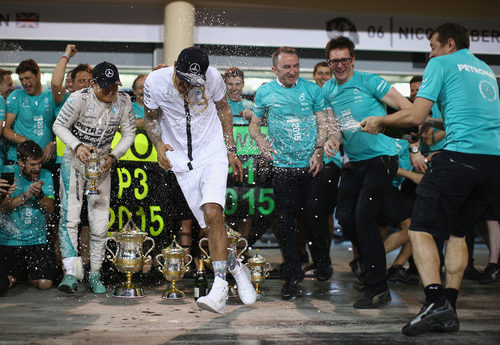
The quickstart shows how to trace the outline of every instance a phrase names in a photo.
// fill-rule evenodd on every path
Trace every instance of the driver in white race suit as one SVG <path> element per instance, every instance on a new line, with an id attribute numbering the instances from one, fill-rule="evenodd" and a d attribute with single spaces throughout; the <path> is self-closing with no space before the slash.
<path id="1" fill-rule="evenodd" d="M 89 279 L 90 287 L 94 293 L 105 293 L 106 289 L 101 281 L 100 270 L 104 257 L 104 246 L 109 218 L 111 177 L 109 171 L 113 163 L 124 154 L 133 143 L 135 136 L 134 117 L 130 97 L 123 92 L 118 92 L 118 88 L 121 84 L 116 66 L 108 62 L 103 62 L 95 66 L 93 73 L 92 87 L 72 93 L 62 108 L 53 126 L 53 130 L 66 146 L 61 164 L 60 185 L 61 213 L 59 229 L 60 246 L 65 270 L 65 275 L 58 289 L 68 293 L 76 292 L 78 280 L 83 278 L 82 261 L 77 252 L 78 244 L 78 228 L 84 193 L 91 183 L 85 179 L 85 165 L 89 163 L 93 150 L 96 150 L 101 159 L 103 176 L 95 183 L 101 194 L 87 196 L 90 230 L 90 255 L 91 271 Z M 117 145 L 111 151 L 111 144 L 116 133 L 120 128 L 121 138 Z"/>

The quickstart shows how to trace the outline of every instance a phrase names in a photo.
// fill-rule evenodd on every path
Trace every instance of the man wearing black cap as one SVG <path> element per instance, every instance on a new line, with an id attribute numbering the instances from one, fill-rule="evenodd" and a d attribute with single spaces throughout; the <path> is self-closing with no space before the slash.
<path id="1" fill-rule="evenodd" d="M 215 276 L 213 285 L 209 294 L 196 300 L 201 308 L 214 312 L 224 313 L 228 290 L 225 275 L 227 266 L 237 282 L 239 298 L 246 304 L 253 304 L 256 299 L 256 293 L 251 283 L 248 269 L 237 260 L 232 252 L 227 253 L 228 241 L 222 217 L 225 200 L 226 185 L 229 161 L 235 178 L 242 180 L 242 166 L 236 154 L 232 130 L 232 114 L 225 97 L 226 88 L 220 73 L 209 65 L 208 55 L 198 47 L 190 47 L 181 51 L 174 67 L 164 68 L 151 72 L 146 79 L 144 90 L 145 116 L 145 128 L 157 151 L 159 166 L 174 172 L 188 204 L 202 229 L 208 231 L 209 248 Z"/>
<path id="2" fill-rule="evenodd" d="M 95 66 L 93 73 L 92 87 L 83 89 L 72 93 L 62 108 L 53 126 L 53 130 L 66 146 L 61 164 L 60 185 L 61 215 L 59 230 L 60 244 L 65 271 L 65 275 L 58 289 L 69 293 L 77 291 L 77 280 L 83 278 L 81 258 L 77 256 L 78 229 L 84 191 L 88 182 L 84 178 L 85 165 L 89 163 L 92 153 L 96 152 L 101 157 L 103 176 L 96 184 L 101 194 L 88 196 L 88 216 L 90 228 L 90 250 L 91 272 L 89 281 L 93 293 L 105 293 L 106 289 L 101 282 L 99 273 L 104 256 L 104 246 L 109 218 L 110 191 L 111 181 L 109 171 L 113 163 L 124 154 L 133 143 L 135 136 L 135 126 L 130 97 L 123 92 L 118 92 L 118 85 L 121 85 L 117 68 L 113 63 L 103 62 Z M 120 127 L 121 139 L 111 151 L 111 142 Z"/>

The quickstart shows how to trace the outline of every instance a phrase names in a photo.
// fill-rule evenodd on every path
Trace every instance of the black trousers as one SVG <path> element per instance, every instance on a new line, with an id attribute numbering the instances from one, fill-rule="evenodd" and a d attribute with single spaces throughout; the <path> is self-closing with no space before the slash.
<path id="1" fill-rule="evenodd" d="M 344 233 L 357 249 L 365 271 L 365 278 L 368 287 L 386 287 L 385 275 L 386 271 L 386 256 L 383 241 L 376 223 L 376 217 L 384 205 L 384 197 L 389 194 L 398 166 L 398 156 L 388 156 L 384 155 L 361 161 L 346 163 L 342 169 L 337 208 L 337 218 L 342 228 Z"/>
<path id="2" fill-rule="evenodd" d="M 284 254 L 287 270 L 287 278 L 295 280 L 302 277 L 300 254 L 298 249 L 295 219 L 299 210 L 303 209 L 305 227 L 308 232 L 307 236 L 311 241 L 311 257 L 316 264 L 326 264 L 330 265 L 328 228 L 327 219 L 321 215 L 322 211 L 321 207 L 322 200 L 320 196 L 324 181 L 320 173 L 313 178 L 306 168 L 283 168 L 273 167 L 273 184 L 276 207 L 276 224 L 278 240 Z"/>

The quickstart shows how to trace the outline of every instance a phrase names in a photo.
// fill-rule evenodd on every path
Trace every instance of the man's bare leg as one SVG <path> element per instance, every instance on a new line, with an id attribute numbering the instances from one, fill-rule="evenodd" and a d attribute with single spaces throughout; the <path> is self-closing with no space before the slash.
<path id="1" fill-rule="evenodd" d="M 489 263 L 497 264 L 499 259 L 500 251 L 500 222 L 495 220 L 490 220 L 486 222 L 488 233 L 489 253 L 490 251 L 489 259 Z"/>
<path id="2" fill-rule="evenodd" d="M 209 250 L 212 262 L 217 261 L 226 261 L 227 255 L 228 242 L 227 233 L 224 226 L 222 215 L 223 209 L 219 204 L 212 203 L 203 204 L 204 216 L 207 227 L 209 247 Z"/>
<path id="3" fill-rule="evenodd" d="M 393 263 L 393 265 L 398 265 L 402 266 L 407 262 L 409 258 L 412 254 L 412 250 L 411 243 L 409 242 L 407 242 L 402 248 L 400 252 Z"/>
<path id="4" fill-rule="evenodd" d="M 438 250 L 433 236 L 429 233 L 409 230 L 409 235 L 412 247 L 413 256 L 424 287 L 428 286 L 432 284 L 437 284 L 441 285 L 440 268 L 440 259 Z"/>
<path id="5" fill-rule="evenodd" d="M 466 242 L 464 237 L 458 237 L 451 235 L 446 245 L 445 261 L 446 275 L 446 288 L 452 288 L 458 290 L 461 285 L 464 272 L 467 266 L 468 258 L 468 251 Z"/>

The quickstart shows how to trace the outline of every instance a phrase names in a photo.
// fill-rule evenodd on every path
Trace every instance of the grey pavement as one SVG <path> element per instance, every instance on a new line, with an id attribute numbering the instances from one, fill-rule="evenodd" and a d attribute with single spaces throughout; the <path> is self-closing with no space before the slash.
<path id="1" fill-rule="evenodd" d="M 352 304 L 360 294 L 355 288 L 356 280 L 348 266 L 352 253 L 345 243 L 332 245 L 332 258 L 335 270 L 333 277 L 326 283 L 307 278 L 301 285 L 303 296 L 293 301 L 281 301 L 279 295 L 282 282 L 278 279 L 267 279 L 262 286 L 264 297 L 251 306 L 245 306 L 237 299 L 228 299 L 225 316 L 199 310 L 192 297 L 193 280 L 185 278 L 177 286 L 186 293 L 186 299 L 178 301 L 161 300 L 162 293 L 167 285 L 146 288 L 146 297 L 138 299 L 120 299 L 112 297 L 112 288 L 104 295 L 96 295 L 86 290 L 84 284 L 80 283 L 79 290 L 75 295 L 67 295 L 54 288 L 47 291 L 40 291 L 30 286 L 19 284 L 0 299 L 0 344 L 119 344 L 123 345 L 132 344 L 142 345 L 155 344 L 385 344 L 500 344 L 500 282 L 484 285 L 465 280 L 458 301 L 458 313 L 460 321 L 460 331 L 456 333 L 427 333 L 418 337 L 405 337 L 400 329 L 420 310 L 423 293 L 421 285 L 391 285 L 392 302 L 382 308 L 371 310 L 359 310 L 352 308 Z M 476 244 L 476 267 L 482 271 L 487 262 L 487 250 L 484 244 Z M 275 265 L 280 262 L 279 249 L 261 249 L 260 253 Z M 388 255 L 388 263 L 392 262 L 394 255 Z"/>

